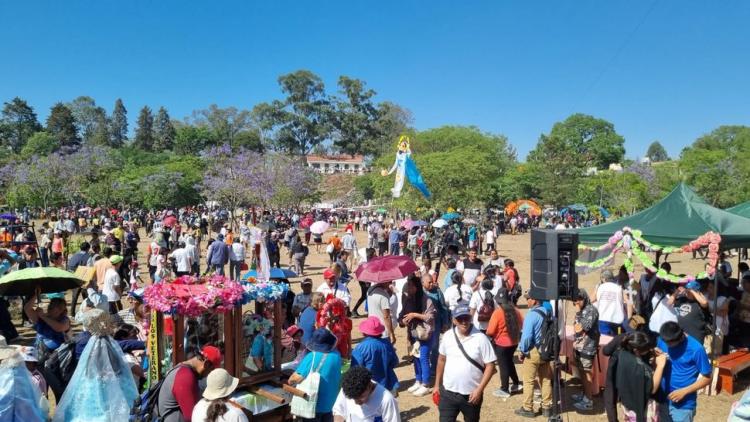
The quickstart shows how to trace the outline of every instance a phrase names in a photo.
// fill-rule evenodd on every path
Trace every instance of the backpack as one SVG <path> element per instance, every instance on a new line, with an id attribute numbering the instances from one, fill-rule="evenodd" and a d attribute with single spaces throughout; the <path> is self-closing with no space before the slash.
<path id="1" fill-rule="evenodd" d="M 76 342 L 70 341 L 62 344 L 44 359 L 44 369 L 54 374 L 63 386 L 67 386 L 74 373 L 77 366 L 77 360 L 75 353 Z M 42 346 L 41 348 L 47 348 Z"/>
<path id="2" fill-rule="evenodd" d="M 486 298 L 482 300 L 482 304 L 477 311 L 477 318 L 479 322 L 486 322 L 490 320 L 493 313 L 495 309 L 494 304 L 494 299 L 487 300 Z"/>
<path id="3" fill-rule="evenodd" d="M 151 386 L 139 396 L 134 401 L 130 411 L 129 422 L 162 422 L 168 415 L 180 409 L 179 407 L 167 410 L 164 415 L 159 415 L 158 408 L 158 397 L 162 386 L 169 373 L 182 366 L 178 365 L 173 368 L 161 379 L 155 384 Z"/>
<path id="4" fill-rule="evenodd" d="M 542 361 L 550 362 L 555 360 L 559 351 L 560 343 L 560 339 L 558 335 L 555 322 L 548 313 L 536 308 L 532 311 L 543 317 L 543 320 L 541 328 L 540 341 L 536 346 Z"/>

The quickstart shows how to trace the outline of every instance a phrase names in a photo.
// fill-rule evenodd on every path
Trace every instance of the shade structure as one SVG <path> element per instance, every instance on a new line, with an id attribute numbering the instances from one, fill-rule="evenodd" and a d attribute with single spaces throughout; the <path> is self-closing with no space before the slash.
<path id="1" fill-rule="evenodd" d="M 11 272 L 0 279 L 0 296 L 29 296 L 35 293 L 37 287 L 41 288 L 41 293 L 56 293 L 83 286 L 83 281 L 70 272 L 60 269 L 52 267 L 36 267 Z"/>
<path id="2" fill-rule="evenodd" d="M 580 242 L 585 245 L 596 246 L 606 243 L 613 234 L 624 227 L 641 230 L 643 237 L 650 242 L 664 246 L 682 246 L 710 231 L 720 234 L 722 238 L 721 247 L 726 249 L 750 245 L 750 219 L 716 208 L 707 203 L 684 183 L 680 183 L 671 193 L 650 208 L 614 222 L 577 230 Z"/>
<path id="3" fill-rule="evenodd" d="M 745 202 L 726 209 L 726 211 L 746 218 L 750 218 L 750 201 Z"/>
<path id="4" fill-rule="evenodd" d="M 298 277 L 297 276 L 296 272 L 286 269 L 272 268 L 270 272 L 270 279 L 286 279 L 294 277 Z M 257 270 L 250 270 L 242 276 L 242 280 L 246 280 L 252 277 L 257 277 Z"/>
<path id="5" fill-rule="evenodd" d="M 319 234 L 323 234 L 329 228 L 329 224 L 327 222 L 323 221 L 316 221 L 310 226 L 310 230 L 312 233 Z"/>
<path id="6" fill-rule="evenodd" d="M 358 280 L 373 283 L 380 283 L 387 282 L 406 277 L 420 269 L 412 259 L 407 256 L 396 256 L 390 255 L 371 259 L 369 262 L 360 265 L 355 272 Z"/>
<path id="7" fill-rule="evenodd" d="M 524 212 L 530 215 L 541 215 L 541 208 L 535 201 L 524 199 L 520 199 L 522 200 L 513 201 L 507 204 L 504 210 L 506 214 L 510 215 L 514 215 L 520 212 Z"/>

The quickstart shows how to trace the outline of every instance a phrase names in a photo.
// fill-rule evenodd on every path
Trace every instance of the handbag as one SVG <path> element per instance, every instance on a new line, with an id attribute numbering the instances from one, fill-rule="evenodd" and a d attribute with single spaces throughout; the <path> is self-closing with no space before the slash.
<path id="1" fill-rule="evenodd" d="M 293 396 L 291 403 L 291 413 L 297 417 L 310 419 L 315 418 L 318 393 L 320 382 L 320 376 L 319 371 L 327 357 L 327 354 L 324 355 L 318 366 L 313 369 L 312 364 L 314 363 L 315 351 L 311 359 L 311 368 L 310 372 L 300 384 L 296 387 L 305 392 L 307 397 Z"/>
<path id="2" fill-rule="evenodd" d="M 430 339 L 433 330 L 431 325 L 424 322 L 418 322 L 410 331 L 410 333 L 413 338 L 419 341 L 427 341 Z"/>
<path id="3" fill-rule="evenodd" d="M 334 247 L 333 243 L 329 243 L 326 248 L 326 253 L 330 254 L 334 252 Z"/>

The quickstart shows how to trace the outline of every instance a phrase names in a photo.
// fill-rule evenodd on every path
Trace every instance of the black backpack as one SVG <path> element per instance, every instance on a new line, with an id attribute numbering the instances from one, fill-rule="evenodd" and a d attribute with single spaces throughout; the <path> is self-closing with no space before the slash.
<path id="1" fill-rule="evenodd" d="M 542 316 L 543 320 L 541 328 L 540 341 L 537 347 L 539 353 L 542 361 L 550 362 L 555 360 L 559 351 L 560 343 L 560 339 L 558 335 L 554 319 L 547 313 L 536 307 L 533 311 Z"/>
<path id="2" fill-rule="evenodd" d="M 158 411 L 158 399 L 161 388 L 169 373 L 153 385 L 152 385 L 138 397 L 134 401 L 130 411 L 129 422 L 161 422 L 170 414 L 180 408 L 171 409 L 167 410 L 164 415 L 160 415 Z M 180 365 L 173 367 L 169 372 L 175 371 Z"/>

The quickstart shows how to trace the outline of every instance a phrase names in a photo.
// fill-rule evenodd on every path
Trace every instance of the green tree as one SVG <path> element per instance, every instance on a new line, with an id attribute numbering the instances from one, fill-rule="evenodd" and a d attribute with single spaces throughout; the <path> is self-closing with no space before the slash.
<path id="1" fill-rule="evenodd" d="M 341 97 L 334 100 L 335 111 L 333 120 L 334 132 L 333 145 L 341 152 L 352 156 L 356 154 L 373 155 L 377 150 L 376 142 L 378 137 L 376 123 L 379 116 L 379 111 L 372 101 L 372 97 L 376 94 L 374 90 L 365 89 L 365 82 L 345 76 L 341 76 L 338 81 Z"/>
<path id="2" fill-rule="evenodd" d="M 49 115 L 46 121 L 46 132 L 50 134 L 59 144 L 61 148 L 70 151 L 77 149 L 80 145 L 80 140 L 75 125 L 75 120 L 71 111 L 68 107 L 61 103 L 57 103 L 52 107 Z"/>
<path id="3" fill-rule="evenodd" d="M 196 155 L 202 151 L 206 147 L 215 143 L 214 136 L 211 130 L 205 126 L 196 126 L 175 122 L 176 124 L 174 147 L 174 152 L 181 155 Z"/>
<path id="4" fill-rule="evenodd" d="M 153 147 L 155 151 L 159 151 L 172 150 L 174 146 L 175 136 L 176 136 L 175 129 L 171 122 L 168 112 L 164 107 L 160 107 L 154 122 L 154 143 Z"/>
<path id="5" fill-rule="evenodd" d="M 377 157 L 390 151 L 393 145 L 401 134 L 409 132 L 413 132 L 410 127 L 413 122 L 413 117 L 410 111 L 394 103 L 386 101 L 378 104 L 378 118 L 375 124 L 377 138 L 373 141 L 375 148 L 374 155 Z"/>
<path id="6" fill-rule="evenodd" d="M 108 124 L 106 112 L 103 108 L 97 106 L 94 99 L 88 96 L 80 96 L 65 105 L 70 109 L 75 121 L 77 132 L 81 136 L 83 144 L 88 145 L 107 145 L 108 129 Z"/>
<path id="7" fill-rule="evenodd" d="M 42 129 L 37 119 L 36 114 L 31 106 L 24 100 L 18 97 L 14 97 L 10 102 L 5 102 L 0 117 L 0 147 L 5 148 L 17 153 L 23 148 L 29 138 L 36 132 Z"/>
<path id="8" fill-rule="evenodd" d="M 653 141 L 648 148 L 646 155 L 651 162 L 661 162 L 668 161 L 669 157 L 665 148 L 657 141 Z"/>
<path id="9" fill-rule="evenodd" d="M 681 154 L 679 164 L 679 169 L 688 184 L 694 187 L 698 193 L 714 206 L 725 208 L 750 197 L 750 141 L 750 127 L 744 126 L 722 126 L 697 139 L 691 146 L 684 149 Z"/>
<path id="10" fill-rule="evenodd" d="M 151 109 L 147 106 L 144 106 L 140 111 L 135 132 L 134 145 L 135 146 L 145 151 L 153 151 L 154 143 L 154 132 L 153 130 L 154 120 Z"/>
<path id="11" fill-rule="evenodd" d="M 118 98 L 115 103 L 115 104 L 110 121 L 110 145 L 113 147 L 118 148 L 124 145 L 127 140 L 128 125 L 127 118 L 127 111 L 123 104 L 122 100 Z"/>
<path id="12" fill-rule="evenodd" d="M 23 159 L 27 159 L 33 157 L 33 156 L 42 157 L 46 156 L 56 151 L 60 148 L 60 142 L 48 133 L 44 131 L 40 131 L 33 134 L 28 140 L 26 144 L 21 151 L 21 155 Z"/>
<path id="13" fill-rule="evenodd" d="M 214 104 L 205 109 L 193 111 L 190 123 L 196 126 L 204 126 L 209 128 L 213 132 L 212 141 L 212 145 L 219 145 L 228 144 L 234 149 L 240 147 L 238 137 L 242 137 L 241 141 L 248 141 L 248 136 L 244 132 L 257 132 L 253 125 L 253 117 L 251 111 L 238 109 L 234 107 L 221 108 Z"/>
<path id="14" fill-rule="evenodd" d="M 279 84 L 286 97 L 283 101 L 276 100 L 270 103 L 257 104 L 253 111 L 255 118 L 264 134 L 271 140 L 275 149 L 297 155 L 307 155 L 312 148 L 329 138 L 332 128 L 333 108 L 330 100 L 325 92 L 325 87 L 321 78 L 307 70 L 300 70 L 280 77 Z"/>

